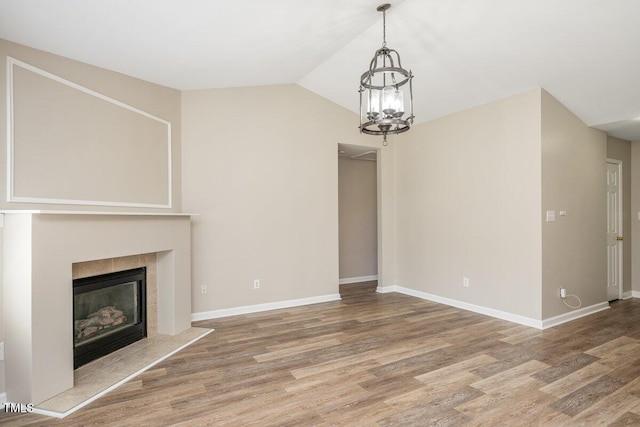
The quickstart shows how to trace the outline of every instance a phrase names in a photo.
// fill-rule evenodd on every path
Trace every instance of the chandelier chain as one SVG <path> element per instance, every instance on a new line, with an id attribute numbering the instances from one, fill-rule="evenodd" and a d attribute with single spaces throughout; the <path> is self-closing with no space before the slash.
<path id="1" fill-rule="evenodd" d="M 383 48 L 386 47 L 387 43 L 386 42 L 386 10 L 387 9 L 383 10 L 383 42 L 382 46 Z"/>

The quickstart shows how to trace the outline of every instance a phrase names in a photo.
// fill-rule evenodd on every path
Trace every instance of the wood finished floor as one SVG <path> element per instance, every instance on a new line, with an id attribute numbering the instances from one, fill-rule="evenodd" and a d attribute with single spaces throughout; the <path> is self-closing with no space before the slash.
<path id="1" fill-rule="evenodd" d="M 65 419 L 59 420 L 36 415 L 0 415 L 0 424 L 10 426 L 24 425 L 123 426 L 171 425 L 186 426 L 222 425 L 237 426 L 425 426 L 602 425 L 623 426 L 640 425 L 640 299 L 613 303 L 611 309 L 544 331 L 538 330 L 395 293 L 375 294 L 375 283 L 342 286 L 342 301 L 200 322 L 193 326 L 215 327 L 216 331 Z"/>

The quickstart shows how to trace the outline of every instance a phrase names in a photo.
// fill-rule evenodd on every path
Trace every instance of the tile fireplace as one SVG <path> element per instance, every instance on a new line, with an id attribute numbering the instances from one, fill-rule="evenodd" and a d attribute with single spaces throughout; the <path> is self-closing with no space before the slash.
<path id="1" fill-rule="evenodd" d="M 153 278 L 157 285 L 153 295 L 153 318 L 148 318 L 147 327 L 155 333 L 170 336 L 178 334 L 191 327 L 190 226 L 190 215 L 175 213 L 147 213 L 48 211 L 0 211 L 4 216 L 4 284 L 3 311 L 5 331 L 5 364 L 7 401 L 38 404 L 74 387 L 74 298 L 72 265 L 77 265 L 82 269 L 90 262 L 120 258 L 143 257 L 147 254 L 153 254 L 157 261 Z M 100 309 L 114 305 L 109 303 L 86 314 L 85 320 Z M 110 317 L 122 317 L 114 310 L 125 312 L 123 308 L 114 307 Z"/>

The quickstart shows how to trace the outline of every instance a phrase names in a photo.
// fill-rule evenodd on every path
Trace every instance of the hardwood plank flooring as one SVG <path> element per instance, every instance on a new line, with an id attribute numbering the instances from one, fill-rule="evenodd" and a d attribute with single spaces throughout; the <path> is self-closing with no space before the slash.
<path id="1" fill-rule="evenodd" d="M 613 303 L 611 309 L 543 331 L 395 293 L 375 294 L 376 283 L 341 285 L 341 301 L 198 322 L 194 326 L 216 328 L 214 332 L 61 421 L 33 414 L 20 415 L 0 413 L 0 425 L 13 426 L 348 426 L 497 426 L 526 425 L 543 426 L 640 425 L 640 300 L 632 299 Z"/>

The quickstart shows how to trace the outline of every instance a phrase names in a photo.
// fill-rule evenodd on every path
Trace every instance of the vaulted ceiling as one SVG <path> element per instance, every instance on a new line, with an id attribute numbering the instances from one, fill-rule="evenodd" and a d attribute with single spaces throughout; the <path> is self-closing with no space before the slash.
<path id="1" fill-rule="evenodd" d="M 181 90 L 296 83 L 351 110 L 358 111 L 358 80 L 382 41 L 382 17 L 375 9 L 384 0 L 236 0 L 232 1 L 206 0 L 0 0 L 0 38 L 23 44 Z M 404 67 L 414 71 L 415 113 L 419 123 L 537 87 L 543 87 L 586 123 L 623 139 L 640 140 L 640 24 L 640 0 L 395 0 L 387 15 L 387 44 L 400 52 Z"/>

